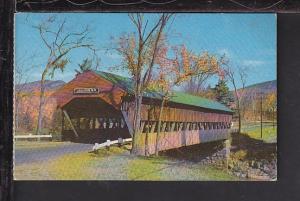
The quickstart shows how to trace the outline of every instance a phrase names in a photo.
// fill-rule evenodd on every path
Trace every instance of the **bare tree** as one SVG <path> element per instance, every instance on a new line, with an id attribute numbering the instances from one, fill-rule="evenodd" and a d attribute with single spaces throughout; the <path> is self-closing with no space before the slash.
<path id="1" fill-rule="evenodd" d="M 54 77 L 55 71 L 59 69 L 62 71 L 64 70 L 69 61 L 68 56 L 72 50 L 80 48 L 86 48 L 90 50 L 95 54 L 95 49 L 93 48 L 93 44 L 89 35 L 89 30 L 87 26 L 81 31 L 68 32 L 70 31 L 65 29 L 66 19 L 61 22 L 58 21 L 56 16 L 50 16 L 48 19 L 33 27 L 37 30 L 43 43 L 48 50 L 48 58 L 41 77 L 40 84 L 40 101 L 38 110 L 39 112 L 38 116 L 38 120 L 36 134 L 40 134 L 42 127 L 42 122 L 43 106 L 45 102 L 45 81 L 47 76 Z"/>
<path id="2" fill-rule="evenodd" d="M 231 83 L 233 85 L 235 97 L 236 108 L 238 116 L 238 133 L 241 133 L 241 129 L 242 123 L 241 124 L 242 115 L 242 111 L 241 102 L 245 91 L 246 79 L 247 77 L 246 68 L 239 68 L 237 72 L 231 67 L 230 67 L 227 62 L 226 64 L 223 64 L 226 66 L 224 70 L 227 78 Z M 238 79 L 241 83 L 241 87 L 238 89 L 237 85 L 237 81 Z"/>
<path id="3" fill-rule="evenodd" d="M 164 44 L 164 30 L 166 26 L 172 15 L 163 13 L 159 15 L 157 21 L 153 23 L 152 27 L 150 27 L 150 22 L 146 19 L 144 15 L 140 13 L 134 14 L 129 14 L 129 17 L 136 30 L 136 33 L 128 34 L 121 36 L 118 41 L 116 49 L 123 58 L 123 63 L 126 68 L 131 74 L 133 78 L 134 84 L 135 107 L 134 122 L 134 129 L 132 147 L 131 153 L 136 155 L 137 151 L 137 138 L 140 131 L 141 109 L 142 99 L 145 89 L 147 89 L 152 78 L 154 67 L 159 56 L 159 52 L 163 50 Z"/>
<path id="4" fill-rule="evenodd" d="M 25 93 L 24 89 L 28 80 L 28 76 L 27 71 L 35 65 L 33 64 L 27 64 L 28 61 L 31 60 L 31 62 L 36 55 L 34 54 L 28 57 L 25 53 L 25 55 L 20 56 L 16 59 L 14 71 L 14 99 L 15 97 L 14 104 L 14 116 L 15 128 L 17 131 L 19 127 L 20 111 L 20 105 L 22 101 L 25 97 L 31 96 L 30 92 L 26 91 Z"/>

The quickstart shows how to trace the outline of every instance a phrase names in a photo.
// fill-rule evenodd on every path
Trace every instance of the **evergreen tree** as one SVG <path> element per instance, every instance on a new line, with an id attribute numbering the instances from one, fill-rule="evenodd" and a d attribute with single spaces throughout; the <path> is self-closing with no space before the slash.
<path id="1" fill-rule="evenodd" d="M 217 101 L 227 106 L 229 106 L 232 101 L 232 97 L 228 87 L 225 80 L 221 79 L 220 79 L 216 85 L 214 89 L 215 96 Z"/>

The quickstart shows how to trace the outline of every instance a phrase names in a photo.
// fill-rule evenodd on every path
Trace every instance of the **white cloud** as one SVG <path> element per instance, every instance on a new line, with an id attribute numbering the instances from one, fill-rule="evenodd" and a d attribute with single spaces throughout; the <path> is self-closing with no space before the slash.
<path id="1" fill-rule="evenodd" d="M 232 52 L 225 48 L 221 49 L 220 48 L 217 52 L 218 54 L 222 55 L 226 54 L 224 55 L 228 58 L 231 58 L 233 56 Z"/>
<path id="2" fill-rule="evenodd" d="M 273 48 L 264 48 L 266 49 L 261 49 L 257 50 L 257 51 L 256 53 L 261 56 L 270 56 L 275 57 L 276 55 L 276 48 L 272 49 Z"/>
<path id="3" fill-rule="evenodd" d="M 242 65 L 250 67 L 254 67 L 264 65 L 266 62 L 262 60 L 243 60 L 242 63 Z"/>

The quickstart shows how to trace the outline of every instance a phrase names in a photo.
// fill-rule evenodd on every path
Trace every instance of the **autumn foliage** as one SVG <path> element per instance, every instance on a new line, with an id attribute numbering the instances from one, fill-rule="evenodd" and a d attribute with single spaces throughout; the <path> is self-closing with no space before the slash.
<path id="1" fill-rule="evenodd" d="M 15 114 L 16 118 L 15 121 L 15 125 L 16 131 L 28 132 L 32 132 L 36 129 L 39 111 L 38 111 L 40 100 L 40 92 L 38 88 L 33 89 L 35 90 L 29 92 L 27 91 L 22 91 L 17 94 L 15 102 Z M 51 96 L 56 90 L 47 90 L 45 93 L 45 103 L 43 111 L 43 120 L 45 127 L 49 129 L 53 127 L 53 121 L 55 117 L 56 105 L 56 100 Z"/>

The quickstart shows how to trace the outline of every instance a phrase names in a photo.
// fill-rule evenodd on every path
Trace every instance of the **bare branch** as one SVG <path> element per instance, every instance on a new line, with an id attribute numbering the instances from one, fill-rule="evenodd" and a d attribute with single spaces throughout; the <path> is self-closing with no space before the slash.
<path id="1" fill-rule="evenodd" d="M 37 25 L 39 26 L 34 27 L 38 29 L 41 37 L 44 43 L 48 48 L 51 52 L 51 45 L 49 44 L 45 38 L 44 34 L 45 30 L 43 29 L 42 25 Z"/>

